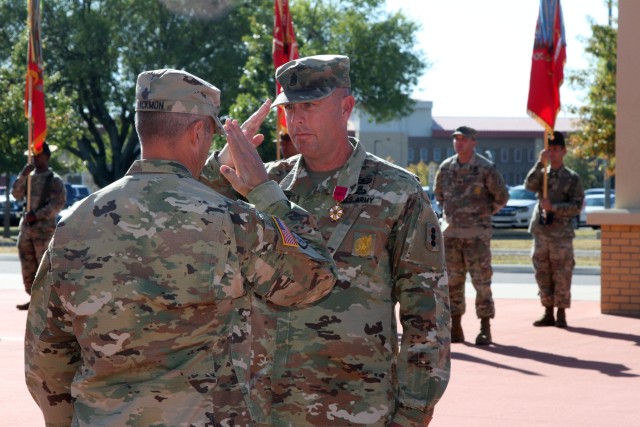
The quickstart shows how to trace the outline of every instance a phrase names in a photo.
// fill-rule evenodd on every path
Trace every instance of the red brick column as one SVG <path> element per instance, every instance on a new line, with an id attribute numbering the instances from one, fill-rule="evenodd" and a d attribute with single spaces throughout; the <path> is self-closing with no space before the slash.
<path id="1" fill-rule="evenodd" d="M 603 225 L 601 229 L 601 245 L 602 249 L 601 258 L 602 262 L 601 271 L 601 313 L 640 317 L 640 225 Z"/>

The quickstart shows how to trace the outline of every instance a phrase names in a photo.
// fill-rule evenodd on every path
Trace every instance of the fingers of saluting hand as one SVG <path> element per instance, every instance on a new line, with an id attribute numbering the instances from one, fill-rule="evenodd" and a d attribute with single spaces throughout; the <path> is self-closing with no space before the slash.
<path id="1" fill-rule="evenodd" d="M 253 140 L 253 138 L 257 133 L 261 125 L 269 113 L 272 102 L 270 99 L 267 99 L 260 107 L 257 111 L 252 114 L 242 125 L 241 127 L 245 134 L 249 139 L 249 140 Z M 258 145 L 263 141 L 260 139 Z"/>
<path id="2" fill-rule="evenodd" d="M 245 196 L 254 188 L 268 180 L 268 176 L 261 159 L 253 145 L 245 135 L 238 124 L 237 120 L 227 120 L 224 126 L 227 133 L 227 141 L 231 156 L 236 170 L 226 167 L 221 170 L 236 190 Z M 229 175 L 235 175 L 239 180 L 229 179 Z"/>

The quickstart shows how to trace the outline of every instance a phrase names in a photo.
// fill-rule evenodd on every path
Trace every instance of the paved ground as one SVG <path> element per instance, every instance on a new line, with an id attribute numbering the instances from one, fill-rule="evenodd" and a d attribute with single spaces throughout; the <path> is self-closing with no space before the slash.
<path id="1" fill-rule="evenodd" d="M 431 427 L 449 426 L 458 427 L 600 427 L 605 426 L 628 427 L 640 425 L 638 398 L 640 394 L 640 319 L 602 315 L 599 308 L 599 286 L 584 283 L 594 278 L 592 269 L 589 276 L 579 276 L 582 283 L 574 282 L 574 303 L 568 314 L 569 329 L 535 328 L 530 323 L 541 315 L 542 309 L 535 295 L 535 285 L 524 286 L 513 283 L 496 283 L 495 289 L 497 316 L 493 323 L 494 346 L 481 347 L 466 343 L 452 345 L 452 381 L 437 408 Z M 24 385 L 23 356 L 23 338 L 26 313 L 15 310 L 16 304 L 25 302 L 25 293 L 20 289 L 18 273 L 6 271 L 6 264 L 0 263 L 0 374 L 3 383 L 0 389 L 0 426 L 44 426 L 42 417 Z M 473 340 L 480 324 L 472 313 L 463 316 L 463 324 L 468 342 Z M 467 306 L 472 307 L 474 302 L 469 298 Z"/>

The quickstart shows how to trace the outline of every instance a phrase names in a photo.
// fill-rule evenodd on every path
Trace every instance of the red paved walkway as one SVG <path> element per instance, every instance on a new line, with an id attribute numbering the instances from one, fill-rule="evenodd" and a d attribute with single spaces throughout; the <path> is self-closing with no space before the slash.
<path id="1" fill-rule="evenodd" d="M 432 427 L 448 426 L 459 427 L 518 427 L 522 426 L 541 427 L 640 426 L 640 319 L 601 315 L 598 301 L 575 301 L 568 313 L 569 328 L 565 330 L 554 328 L 534 328 L 530 323 L 543 313 L 536 299 L 498 299 L 496 303 L 498 316 L 493 323 L 494 346 L 480 347 L 467 343 L 453 345 L 452 378 L 445 395 L 437 407 Z M 43 426 L 41 414 L 24 386 L 22 342 L 26 313 L 15 310 L 15 304 L 24 302 L 25 294 L 18 290 L 0 290 L 0 396 L 0 426 Z M 479 324 L 472 314 L 462 317 L 468 341 L 474 339 Z M 471 299 L 467 306 L 473 307 Z"/>

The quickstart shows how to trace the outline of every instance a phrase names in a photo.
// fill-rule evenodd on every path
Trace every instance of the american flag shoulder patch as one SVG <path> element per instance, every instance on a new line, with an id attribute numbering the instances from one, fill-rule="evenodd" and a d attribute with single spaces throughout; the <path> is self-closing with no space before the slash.
<path id="1" fill-rule="evenodd" d="M 284 222 L 280 219 L 278 217 L 272 216 L 272 218 L 279 232 L 282 239 L 282 243 L 284 246 L 297 247 L 299 246 L 296 238 L 294 234 L 288 228 Z"/>

